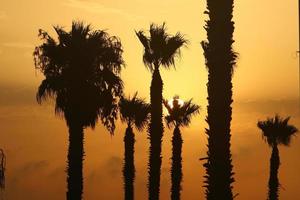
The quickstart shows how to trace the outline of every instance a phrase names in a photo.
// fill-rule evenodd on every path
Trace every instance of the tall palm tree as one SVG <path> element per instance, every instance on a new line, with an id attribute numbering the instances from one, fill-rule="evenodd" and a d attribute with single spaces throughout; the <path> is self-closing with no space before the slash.
<path id="1" fill-rule="evenodd" d="M 181 136 L 180 127 L 188 126 L 190 124 L 192 116 L 198 114 L 200 107 L 192 103 L 192 99 L 188 101 L 181 104 L 178 96 L 175 96 L 170 104 L 167 100 L 163 102 L 169 113 L 165 118 L 167 124 L 169 128 L 173 125 L 175 128 L 173 133 L 172 144 L 172 159 L 171 178 L 172 182 L 171 191 L 171 200 L 179 200 L 180 198 L 181 185 L 182 175 L 182 158 L 181 154 L 182 150 L 182 143 L 183 141 Z"/>
<path id="2" fill-rule="evenodd" d="M 144 100 L 137 97 L 137 93 L 136 92 L 132 98 L 128 98 L 122 97 L 120 100 L 119 105 L 120 111 L 121 121 L 127 124 L 127 126 L 124 138 L 124 144 L 125 148 L 124 159 L 125 160 L 124 165 L 123 172 L 124 182 L 125 196 L 125 200 L 134 200 L 134 180 L 135 176 L 134 157 L 134 147 L 135 139 L 133 131 L 133 126 L 135 126 L 137 130 L 141 131 L 145 128 L 148 123 L 150 115 L 150 105 L 145 102 Z"/>
<path id="3" fill-rule="evenodd" d="M 208 105 L 207 109 L 208 115 L 206 120 L 209 127 L 206 131 L 208 138 L 208 156 L 207 161 L 204 165 L 206 172 L 205 178 L 206 198 L 215 200 L 216 199 L 229 200 L 233 198 L 232 189 L 232 183 L 234 182 L 232 161 L 230 149 L 230 140 L 231 136 L 230 129 L 230 125 L 232 117 L 232 110 L 231 105 L 233 101 L 232 98 L 232 77 L 237 55 L 232 48 L 233 41 L 234 23 L 232 20 L 233 14 L 233 0 L 225 0 L 221 1 L 215 0 L 207 0 L 207 11 L 204 12 L 210 17 L 206 22 L 205 30 L 207 31 L 207 41 L 203 41 L 201 44 L 204 51 L 204 55 L 206 59 L 206 66 L 208 70 L 208 81 L 207 85 L 208 97 Z"/>
<path id="4" fill-rule="evenodd" d="M 268 117 L 266 121 L 259 121 L 257 124 L 258 128 L 262 130 L 262 136 L 268 144 L 272 149 L 272 153 L 270 161 L 270 174 L 269 181 L 268 185 L 269 185 L 268 199 L 271 200 L 277 200 L 279 196 L 278 191 L 279 188 L 278 171 L 280 163 L 278 145 L 282 145 L 287 146 L 289 145 L 291 141 L 291 137 L 296 134 L 297 130 L 298 131 L 296 127 L 288 124 L 290 117 L 284 119 L 280 117 L 276 114 L 274 118 L 269 118 Z"/>
<path id="5" fill-rule="evenodd" d="M 38 89 L 37 94 L 37 98 L 38 104 L 49 98 L 55 99 L 55 112 L 58 114 L 63 114 L 69 129 L 69 145 L 68 156 L 67 183 L 68 187 L 66 196 L 68 200 L 78 200 L 82 198 L 83 181 L 82 174 L 82 168 L 84 151 L 83 147 L 84 135 L 84 129 L 88 127 L 94 128 L 98 118 L 112 134 L 116 126 L 114 122 L 117 116 L 117 99 L 122 95 L 123 89 L 123 84 L 120 78 L 120 72 L 124 63 L 122 56 L 122 47 L 118 38 L 109 36 L 105 31 L 99 30 L 92 30 L 90 25 L 85 25 L 81 22 L 73 22 L 71 30 L 67 32 L 62 28 L 58 26 L 53 27 L 59 37 L 57 41 L 46 32 L 39 29 L 39 36 L 44 43 L 37 47 L 34 52 L 35 67 L 42 72 L 45 77 Z"/>
<path id="6" fill-rule="evenodd" d="M 5 187 L 5 173 L 6 161 L 6 157 L 4 153 L 3 149 L 0 149 L 0 191 L 4 189 Z"/>
<path id="7" fill-rule="evenodd" d="M 150 90 L 151 114 L 151 119 L 149 129 L 150 147 L 149 170 L 149 178 L 148 185 L 149 199 L 154 200 L 159 199 L 160 173 L 161 165 L 161 145 L 163 133 L 162 112 L 162 102 L 163 82 L 161 78 L 159 69 L 161 66 L 168 69 L 172 66 L 176 67 L 175 66 L 175 58 L 180 55 L 180 48 L 186 45 L 187 41 L 182 34 L 178 32 L 174 36 L 170 35 L 166 32 L 166 27 L 164 22 L 161 26 L 153 24 L 150 25 L 150 36 L 146 36 L 142 30 L 135 33 L 144 47 L 143 61 L 146 66 L 152 73 L 152 78 Z"/>

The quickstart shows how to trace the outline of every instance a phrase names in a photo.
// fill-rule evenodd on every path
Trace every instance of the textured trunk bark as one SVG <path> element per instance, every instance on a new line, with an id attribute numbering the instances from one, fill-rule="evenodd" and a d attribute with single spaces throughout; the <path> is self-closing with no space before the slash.
<path id="1" fill-rule="evenodd" d="M 148 186 L 149 200 L 159 200 L 160 184 L 161 162 L 162 159 L 161 154 L 161 145 L 163 132 L 162 115 L 162 97 L 163 83 L 157 66 L 153 73 L 150 91 L 151 105 L 151 119 L 149 129 L 150 148 L 149 167 L 149 175 Z"/>
<path id="2" fill-rule="evenodd" d="M 268 182 L 269 188 L 268 199 L 271 200 L 278 200 L 278 191 L 279 185 L 278 174 L 278 170 L 280 165 L 280 161 L 278 148 L 277 145 L 273 145 L 272 153 L 270 161 L 270 171 L 269 184 Z"/>
<path id="3" fill-rule="evenodd" d="M 134 134 L 132 128 L 129 126 L 126 130 L 126 132 L 124 138 L 124 143 L 125 149 L 124 158 L 125 156 L 123 172 L 124 181 L 125 197 L 124 195 L 125 200 L 133 200 L 134 198 L 134 181 L 135 175 L 134 156 L 134 142 L 135 144 Z"/>
<path id="4" fill-rule="evenodd" d="M 232 49 L 234 25 L 232 20 L 233 4 L 233 0 L 225 0 L 221 1 L 217 0 L 207 0 L 207 14 L 209 15 L 209 19 L 206 23 L 206 27 L 208 42 L 202 42 L 202 46 L 204 50 L 204 54 L 206 59 L 206 65 L 208 69 L 208 80 L 207 89 L 208 93 L 207 122 L 209 127 L 206 131 L 208 138 L 208 159 L 204 166 L 206 169 L 205 183 L 206 191 L 206 198 L 209 200 L 229 200 L 233 199 L 232 190 L 232 183 L 234 182 L 232 168 L 233 170 L 230 148 L 230 137 L 231 139 L 230 127 L 232 112 L 231 104 L 232 102 L 232 78 L 233 68 L 235 64 L 236 55 Z"/>
<path id="5" fill-rule="evenodd" d="M 82 198 L 83 184 L 83 175 L 82 171 L 83 167 L 83 154 L 84 156 L 83 143 L 84 135 L 83 131 L 83 127 L 77 123 L 71 123 L 73 122 L 69 123 L 69 146 L 68 153 L 67 184 L 67 200 L 81 200 Z"/>
<path id="6" fill-rule="evenodd" d="M 183 141 L 182 139 L 180 130 L 178 126 L 176 126 L 174 130 L 172 141 L 172 156 L 171 161 L 172 159 L 171 178 L 172 182 L 171 189 L 171 199 L 174 200 L 180 200 L 181 187 L 182 175 L 182 155 L 181 157 L 182 149 L 182 145 Z"/>

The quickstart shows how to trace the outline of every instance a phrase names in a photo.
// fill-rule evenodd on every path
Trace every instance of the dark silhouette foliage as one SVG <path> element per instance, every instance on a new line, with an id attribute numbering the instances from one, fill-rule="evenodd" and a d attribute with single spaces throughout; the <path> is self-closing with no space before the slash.
<path id="1" fill-rule="evenodd" d="M 150 113 L 150 105 L 148 104 L 142 99 L 137 98 L 137 93 L 136 93 L 132 98 L 128 98 L 122 97 L 119 102 L 120 114 L 122 122 L 127 123 L 127 126 L 124 138 L 124 144 L 125 148 L 124 157 L 124 165 L 123 169 L 124 187 L 125 192 L 124 199 L 127 200 L 134 200 L 134 181 L 135 177 L 134 154 L 134 149 L 135 137 L 133 131 L 132 126 L 135 126 L 141 132 L 147 125 L 149 121 Z"/>
<path id="2" fill-rule="evenodd" d="M 174 36 L 170 35 L 166 32 L 166 27 L 164 22 L 161 26 L 153 24 L 150 25 L 150 31 L 149 29 L 150 36 L 146 36 L 142 30 L 135 33 L 144 47 L 143 61 L 146 66 L 152 73 L 152 78 L 150 90 L 151 114 L 151 119 L 149 127 L 150 150 L 149 151 L 150 154 L 149 159 L 149 172 L 148 191 L 150 200 L 155 200 L 159 199 L 160 176 L 161 162 L 161 145 L 163 133 L 162 112 L 162 102 L 163 82 L 160 75 L 159 68 L 161 65 L 168 70 L 171 66 L 175 66 L 175 58 L 180 55 L 180 47 L 187 45 L 187 40 L 178 31 Z"/>
<path id="3" fill-rule="evenodd" d="M 234 182 L 232 161 L 230 149 L 230 140 L 231 136 L 230 129 L 230 125 L 232 117 L 232 110 L 231 105 L 233 101 L 232 98 L 232 77 L 237 55 L 232 48 L 233 41 L 234 23 L 232 20 L 233 14 L 233 0 L 226 0 L 222 1 L 212 0 L 207 0 L 207 9 L 205 12 L 209 18 L 206 22 L 205 29 L 207 32 L 207 41 L 203 41 L 201 44 L 204 51 L 204 55 L 206 59 L 206 66 L 208 70 L 208 81 L 207 85 L 208 97 L 208 108 L 207 106 L 208 115 L 206 120 L 209 126 L 206 130 L 206 134 L 208 135 L 208 145 L 207 160 L 204 166 L 206 170 L 204 185 L 206 189 L 206 198 L 209 200 L 229 200 L 233 199 L 232 188 L 232 183 Z"/>
<path id="4" fill-rule="evenodd" d="M 164 117 L 169 128 L 173 125 L 175 128 L 173 133 L 172 142 L 172 156 L 171 161 L 172 159 L 171 176 L 171 200 L 180 200 L 181 185 L 182 177 L 183 177 L 182 172 L 182 155 L 181 157 L 182 149 L 182 145 L 183 141 L 181 135 L 180 127 L 187 126 L 190 124 L 192 116 L 198 114 L 200 107 L 192 103 L 192 99 L 185 102 L 180 102 L 183 104 L 180 104 L 178 96 L 175 96 L 171 102 L 164 100 L 163 102 L 168 111 L 168 115 Z"/>
<path id="5" fill-rule="evenodd" d="M 288 124 L 290 117 L 284 118 L 286 119 L 281 118 L 277 115 L 273 118 L 268 118 L 264 121 L 259 121 L 257 124 L 258 128 L 261 129 L 263 138 L 268 144 L 272 149 L 272 154 L 270 160 L 270 174 L 268 186 L 269 186 L 268 200 L 279 200 L 279 185 L 278 172 L 280 164 L 280 159 L 279 154 L 278 145 L 282 145 L 287 146 L 291 143 L 291 137 L 295 135 L 298 131 L 296 127 Z"/>
<path id="6" fill-rule="evenodd" d="M 69 33 L 59 26 L 55 26 L 54 29 L 57 35 L 57 41 L 44 31 L 39 29 L 39 36 L 43 43 L 35 48 L 34 55 L 35 67 L 44 74 L 45 78 L 39 87 L 37 93 L 37 99 L 38 103 L 51 98 L 55 100 L 55 112 L 63 115 L 69 128 L 69 143 L 67 177 L 68 188 L 67 195 L 67 200 L 78 200 L 82 199 L 83 180 L 82 175 L 82 165 L 84 152 L 83 148 L 84 132 L 84 128 L 89 127 L 94 128 L 98 118 L 110 132 L 113 133 L 118 110 L 117 101 L 123 92 L 123 84 L 120 76 L 120 72 L 124 63 L 122 56 L 123 51 L 120 40 L 116 37 L 111 37 L 105 31 L 99 30 L 92 30 L 91 25 L 85 25 L 81 22 L 74 21 Z"/>

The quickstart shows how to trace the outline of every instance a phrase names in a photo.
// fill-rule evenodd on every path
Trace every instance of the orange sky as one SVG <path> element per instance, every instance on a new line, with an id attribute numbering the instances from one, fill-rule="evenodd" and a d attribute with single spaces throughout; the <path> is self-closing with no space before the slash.
<path id="1" fill-rule="evenodd" d="M 54 34 L 51 26 L 59 24 L 68 29 L 73 19 L 79 19 L 92 24 L 95 29 L 106 29 L 109 33 L 120 37 L 124 47 L 124 58 L 127 66 L 122 73 L 126 94 L 132 94 L 136 91 L 148 100 L 151 75 L 142 62 L 142 47 L 133 30 L 148 29 L 150 22 L 160 23 L 166 21 L 170 34 L 180 30 L 190 41 L 189 47 L 182 50 L 182 58 L 178 61 L 176 70 L 161 70 L 164 83 L 164 97 L 169 98 L 176 94 L 185 99 L 193 98 L 202 108 L 200 116 L 194 119 L 191 126 L 183 130 L 183 174 L 183 200 L 205 199 L 202 187 L 204 170 L 197 158 L 206 155 L 206 137 L 204 133 L 206 109 L 206 90 L 207 74 L 200 42 L 207 37 L 203 28 L 206 17 L 203 13 L 205 9 L 205 1 L 187 0 L 183 1 L 159 0 L 146 1 L 138 0 L 50 0 L 14 0 L 8 1 L 0 0 L 0 146 L 6 150 L 8 157 L 7 199 L 32 199 L 64 199 L 65 185 L 65 165 L 67 145 L 67 129 L 63 120 L 54 116 L 53 107 L 48 104 L 39 107 L 35 101 L 34 93 L 42 77 L 34 68 L 32 54 L 34 46 L 40 44 L 37 35 L 39 27 Z M 233 132 L 232 145 L 234 168 L 237 180 L 233 191 L 240 194 L 239 199 L 265 199 L 266 194 L 270 151 L 267 145 L 262 141 L 255 122 L 277 112 L 284 116 L 293 115 L 292 123 L 300 125 L 297 100 L 298 92 L 298 60 L 296 53 L 298 46 L 298 27 L 297 1 L 251 0 L 253 1 L 236 1 L 234 15 L 236 27 L 234 35 L 235 42 L 234 49 L 239 53 L 239 57 L 233 80 L 234 84 L 234 104 L 232 128 Z M 123 160 L 123 138 L 124 126 L 119 123 L 116 134 L 113 138 L 99 125 L 95 131 L 88 130 L 86 136 L 85 185 L 85 198 L 89 200 L 98 199 L 119 199 L 123 198 L 121 173 Z M 300 167 L 299 154 L 300 148 L 300 141 L 298 136 L 289 148 L 280 148 L 282 163 L 280 171 L 280 179 L 285 191 L 281 191 L 281 199 L 292 199 L 299 194 L 300 177 L 295 177 Z M 137 134 L 136 153 L 136 166 L 137 170 L 136 189 L 137 200 L 146 196 L 148 143 L 146 133 Z M 161 192 L 162 200 L 169 199 L 170 180 L 169 176 L 171 133 L 166 130 L 163 146 L 163 158 Z M 100 192 L 98 188 L 103 188 L 104 192 Z"/>
<path id="2" fill-rule="evenodd" d="M 204 60 L 199 43 L 207 37 L 203 28 L 205 16 L 203 13 L 205 9 L 205 1 L 188 0 L 184 1 L 158 0 L 147 1 L 135 0 L 122 1 L 118 0 L 105 1 L 97 0 L 63 0 L 39 1 L 33 0 L 7 1 L 1 0 L 0 15 L 1 26 L 0 31 L 0 81 L 6 85 L 21 85 L 36 86 L 39 79 L 34 77 L 35 73 L 33 66 L 32 55 L 33 47 L 40 43 L 37 38 L 37 29 L 42 28 L 53 33 L 51 26 L 59 24 L 68 28 L 73 19 L 79 19 L 91 24 L 98 29 L 107 29 L 110 34 L 120 36 L 125 50 L 124 57 L 128 67 L 123 72 L 123 76 L 126 86 L 126 91 L 133 93 L 136 89 L 144 96 L 148 96 L 148 91 L 141 82 L 150 83 L 150 75 L 142 63 L 142 47 L 134 34 L 134 30 L 147 29 L 151 22 L 161 23 L 165 20 L 171 33 L 182 31 L 190 41 L 189 47 L 183 51 L 182 58 L 177 64 L 177 70 L 163 71 L 164 84 L 167 89 L 164 94 L 169 97 L 177 93 L 187 98 L 192 97 L 197 98 L 201 103 L 205 103 L 207 73 L 205 69 Z M 250 1 L 236 1 L 234 15 L 236 26 L 234 37 L 236 41 L 234 48 L 239 53 L 238 68 L 234 76 L 235 90 L 234 94 L 236 99 L 248 100 L 263 99 L 277 99 L 296 98 L 298 89 L 298 60 L 296 54 L 298 48 L 297 9 L 297 1 L 290 1 L 254 0 Z"/>

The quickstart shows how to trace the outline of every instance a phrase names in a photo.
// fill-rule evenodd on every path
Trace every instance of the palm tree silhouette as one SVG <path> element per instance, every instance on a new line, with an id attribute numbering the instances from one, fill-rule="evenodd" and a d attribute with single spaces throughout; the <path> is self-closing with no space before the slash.
<path id="1" fill-rule="evenodd" d="M 135 33 L 144 47 L 143 61 L 146 66 L 152 73 L 152 78 L 150 90 L 151 114 L 151 119 L 149 127 L 150 150 L 149 165 L 149 177 L 148 184 L 149 200 L 155 200 L 159 199 L 160 174 L 161 164 L 161 145 L 163 133 L 162 112 L 162 102 L 163 82 L 161 78 L 159 70 L 160 66 L 162 66 L 168 70 L 173 65 L 175 68 L 175 58 L 180 55 L 180 47 L 187 45 L 187 41 L 179 31 L 173 37 L 167 33 L 165 24 L 164 22 L 161 26 L 153 24 L 150 25 L 150 37 L 146 36 L 142 30 Z"/>
<path id="2" fill-rule="evenodd" d="M 204 12 L 210 17 L 206 22 L 205 30 L 207 31 L 207 37 L 208 41 L 202 41 L 201 45 L 204 51 L 204 55 L 206 59 L 206 66 L 208 70 L 208 81 L 207 85 L 208 97 L 208 105 L 207 109 L 208 115 L 206 120 L 209 127 L 206 131 L 208 138 L 208 143 L 207 162 L 203 165 L 206 170 L 205 181 L 204 181 L 206 189 L 205 193 L 208 200 L 214 200 L 218 199 L 227 200 L 233 199 L 232 188 L 232 183 L 234 182 L 232 161 L 230 149 L 230 140 L 231 136 L 230 131 L 230 125 L 232 117 L 232 110 L 231 105 L 233 101 L 232 98 L 232 76 L 234 67 L 236 63 L 237 54 L 233 51 L 232 46 L 234 42 L 233 38 L 234 24 L 232 20 L 233 4 L 233 0 L 219 1 L 211 0 L 207 0 L 207 11 Z"/>
<path id="3" fill-rule="evenodd" d="M 134 146 L 135 140 L 132 126 L 135 126 L 140 132 L 144 129 L 148 123 L 150 114 L 150 105 L 146 103 L 143 99 L 137 98 L 137 94 L 136 92 L 132 98 L 128 98 L 122 97 L 120 100 L 119 105 L 120 111 L 121 121 L 127 124 L 127 126 L 124 138 L 125 153 L 124 154 L 125 159 L 123 171 L 124 182 L 125 196 L 125 200 L 134 200 L 134 180 L 135 176 L 134 157 Z"/>
<path id="4" fill-rule="evenodd" d="M 5 187 L 5 173 L 6 161 L 6 157 L 4 153 L 3 149 L 0 149 L 0 190 L 3 190 Z"/>
<path id="5" fill-rule="evenodd" d="M 183 141 L 181 135 L 180 127 L 188 126 L 190 124 L 192 116 L 193 116 L 199 113 L 199 106 L 192 103 L 192 99 L 186 102 L 180 104 L 179 100 L 179 96 L 175 96 L 170 104 L 166 99 L 163 102 L 168 111 L 168 115 L 164 117 L 169 128 L 173 125 L 175 128 L 173 133 L 172 144 L 172 159 L 171 178 L 172 182 L 171 191 L 171 200 L 179 200 L 180 196 L 182 176 L 182 158 L 181 154 L 182 150 L 182 143 Z"/>
<path id="6" fill-rule="evenodd" d="M 270 174 L 269 181 L 268 185 L 269 185 L 268 199 L 271 200 L 277 200 L 279 196 L 278 191 L 279 184 L 278 175 L 278 171 L 280 163 L 279 153 L 277 145 L 282 145 L 287 146 L 289 145 L 291 141 L 291 137 L 298 131 L 297 128 L 292 125 L 287 124 L 290 118 L 290 117 L 283 119 L 281 118 L 277 115 L 276 114 L 274 118 L 269 118 L 268 117 L 266 121 L 259 121 L 257 124 L 258 128 L 262 130 L 262 136 L 268 144 L 272 149 L 272 153 L 270 161 Z"/>
<path id="7" fill-rule="evenodd" d="M 39 36 L 44 43 L 36 48 L 34 52 L 35 67 L 43 73 L 45 77 L 38 89 L 37 94 L 37 98 L 38 104 L 49 98 L 55 99 L 55 110 L 56 114 L 63 114 L 69 129 L 69 146 L 68 155 L 67 184 L 68 186 L 66 195 L 68 200 L 80 200 L 82 196 L 83 183 L 82 170 L 84 150 L 83 148 L 84 134 L 83 132 L 85 128 L 90 127 L 94 128 L 98 118 L 110 132 L 113 133 L 115 126 L 114 120 L 116 119 L 118 110 L 117 99 L 122 95 L 123 89 L 123 83 L 119 76 L 121 69 L 124 64 L 122 57 L 122 47 L 118 38 L 109 36 L 105 31 L 99 30 L 92 31 L 90 24 L 85 26 L 82 22 L 73 22 L 70 32 L 66 32 L 63 28 L 56 26 L 54 28 L 58 36 L 58 42 L 45 31 L 39 29 Z"/>

